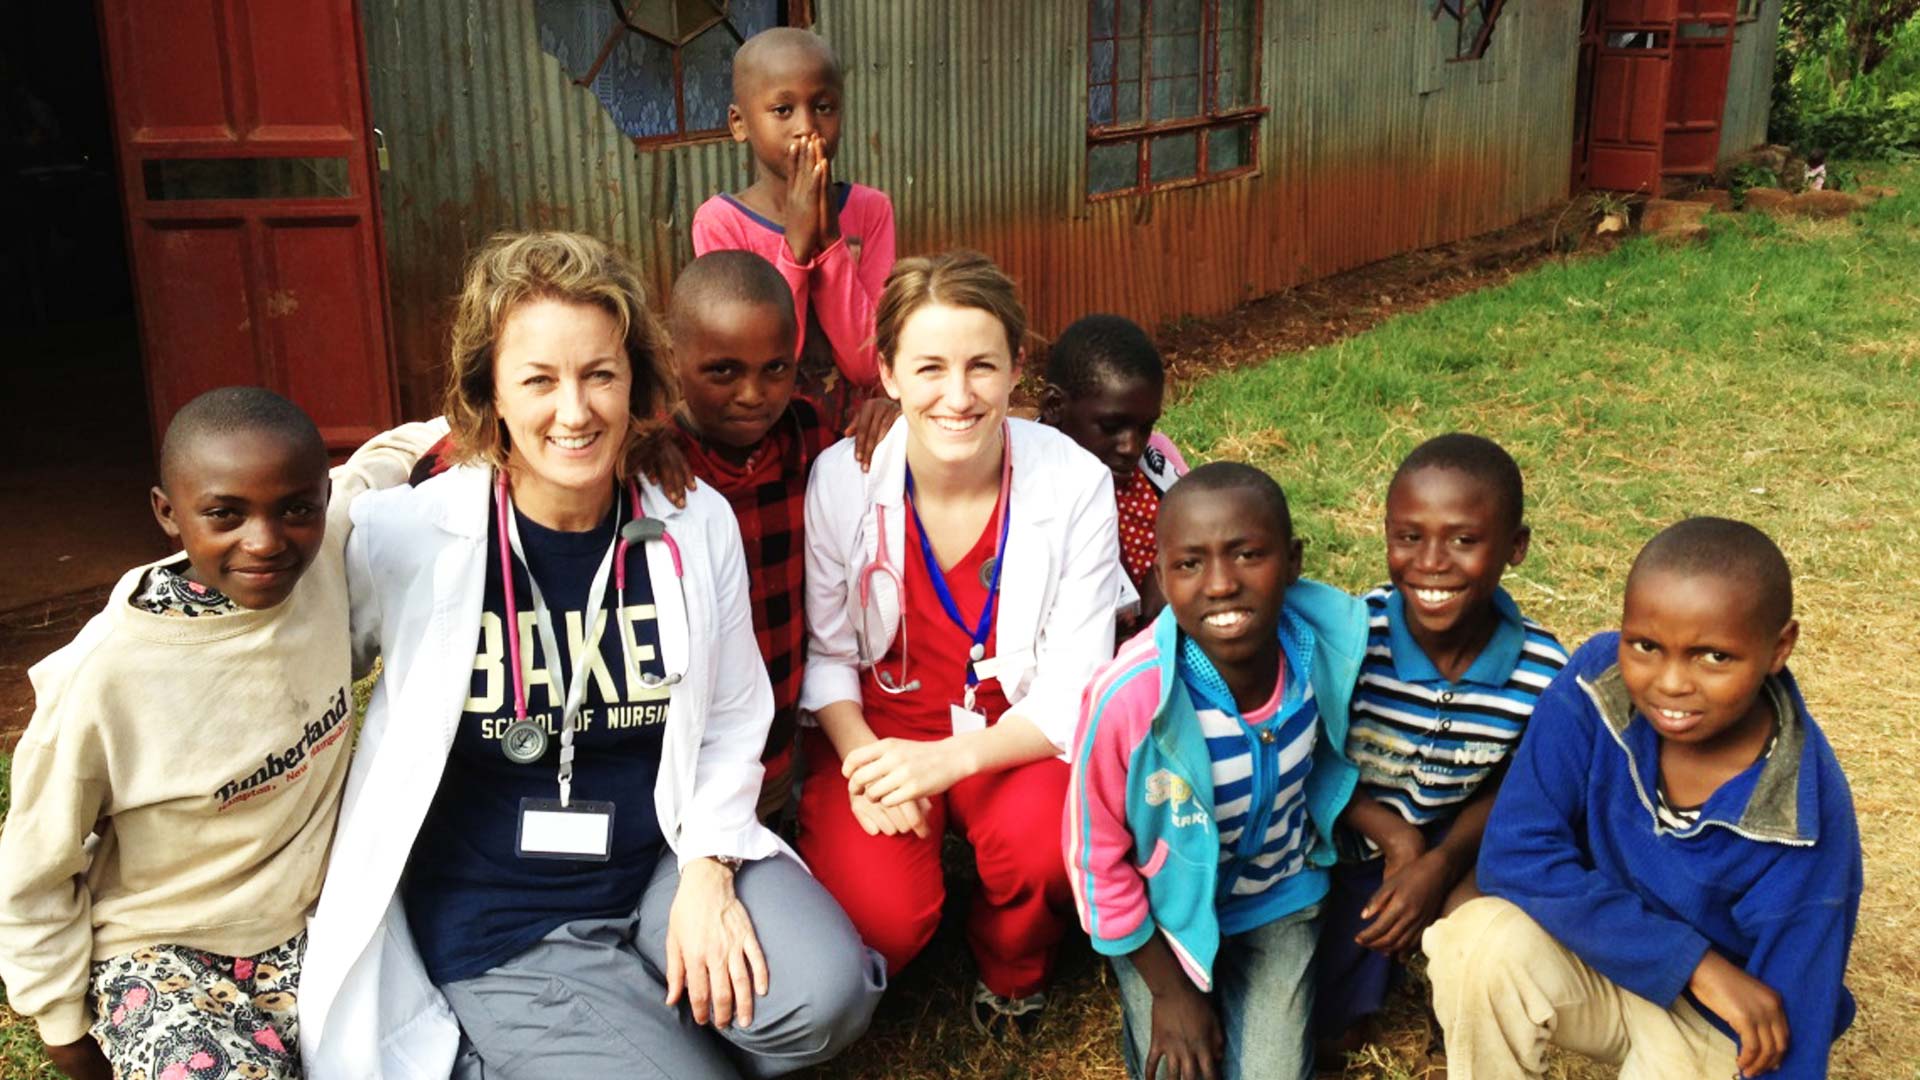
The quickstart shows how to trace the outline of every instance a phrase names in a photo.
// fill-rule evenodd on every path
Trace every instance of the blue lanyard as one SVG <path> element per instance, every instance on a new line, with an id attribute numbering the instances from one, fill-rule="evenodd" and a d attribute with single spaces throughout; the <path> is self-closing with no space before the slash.
<path id="1" fill-rule="evenodd" d="M 1001 521 L 993 558 L 993 570 L 987 597 L 977 624 L 970 632 L 971 646 L 967 668 L 966 685 L 970 688 L 978 685 L 979 679 L 974 670 L 974 663 L 984 658 L 984 647 L 991 628 L 1004 561 L 1002 557 L 1010 523 L 1009 486 L 1004 472 L 997 512 Z M 914 484 L 910 468 L 906 470 L 905 484 L 908 508 L 919 536 L 921 555 L 932 584 L 945 612 L 954 625 L 965 632 L 969 630 L 948 587 L 914 503 Z"/>

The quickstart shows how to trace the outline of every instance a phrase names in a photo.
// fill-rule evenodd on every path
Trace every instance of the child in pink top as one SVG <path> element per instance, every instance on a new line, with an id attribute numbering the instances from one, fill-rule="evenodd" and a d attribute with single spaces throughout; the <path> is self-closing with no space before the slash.
<path id="1" fill-rule="evenodd" d="M 775 264 L 792 291 L 801 334 L 798 390 L 820 401 L 831 430 L 842 431 L 878 385 L 878 363 L 873 341 L 875 306 L 895 258 L 895 233 L 892 204 L 886 193 L 863 185 L 832 181 L 830 167 L 840 139 L 843 77 L 838 59 L 819 36 L 795 28 L 773 28 L 752 37 L 736 54 L 733 67 L 733 100 L 727 117 L 734 140 L 750 145 L 756 162 L 756 182 L 737 194 L 719 194 L 706 201 L 695 214 L 691 232 L 696 255 L 723 249 L 748 250 Z"/>

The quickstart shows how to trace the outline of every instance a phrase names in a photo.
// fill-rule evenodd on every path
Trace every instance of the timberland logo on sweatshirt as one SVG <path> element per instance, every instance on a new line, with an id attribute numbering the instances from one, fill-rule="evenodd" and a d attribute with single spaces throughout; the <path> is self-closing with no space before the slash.
<path id="1" fill-rule="evenodd" d="M 300 737 L 283 751 L 266 754 L 263 764 L 246 777 L 227 782 L 215 793 L 223 809 L 267 794 L 301 778 L 307 770 L 310 759 L 334 743 L 346 729 L 344 723 L 351 713 L 346 687 L 341 686 L 319 718 L 306 724 Z"/>

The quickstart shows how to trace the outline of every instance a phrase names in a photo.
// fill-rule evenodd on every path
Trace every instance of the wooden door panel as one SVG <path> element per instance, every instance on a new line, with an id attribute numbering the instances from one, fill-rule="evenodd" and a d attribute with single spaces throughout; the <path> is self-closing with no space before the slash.
<path id="1" fill-rule="evenodd" d="M 138 142 L 162 142 L 186 139 L 227 141 L 235 137 L 233 110 L 224 73 L 230 55 L 223 22 L 213 0 L 183 0 L 165 5 L 133 2 L 102 3 L 103 34 L 114 71 L 114 104 L 119 124 L 130 129 L 131 138 Z"/>
<path id="2" fill-rule="evenodd" d="M 366 107 L 364 60 L 356 0 L 251 3 L 246 0 L 99 0 L 113 101 L 154 430 L 162 433 L 176 408 L 199 392 L 221 385 L 250 384 L 275 388 L 310 411 L 335 453 L 347 451 L 397 419 L 397 392 L 387 331 L 384 265 Z"/>
<path id="3" fill-rule="evenodd" d="M 1734 26 L 1732 13 L 1711 16 L 1714 21 L 1681 21 L 1676 28 L 1673 69 L 1668 97 L 1662 171 L 1676 175 L 1699 175 L 1711 172 L 1716 162 L 1730 72 Z"/>
<path id="4" fill-rule="evenodd" d="M 1671 23 L 1676 17 L 1681 0 L 1601 0 L 1605 4 L 1603 22 L 1614 25 L 1659 25 Z"/>
<path id="5" fill-rule="evenodd" d="M 1659 189 L 1673 56 L 1673 18 L 1680 0 L 1601 0 L 1586 148 L 1588 185 L 1597 188 L 1658 193 Z"/>
<path id="6" fill-rule="evenodd" d="M 248 5 L 247 13 L 249 54 L 254 71 L 273 71 L 273 78 L 255 78 L 252 139 L 326 139 L 353 142 L 358 119 L 359 80 L 345 78 L 356 50 L 355 42 L 346 39 L 337 4 L 302 2 Z"/>
<path id="7" fill-rule="evenodd" d="M 245 222 L 239 219 L 140 223 L 133 255 L 142 276 L 142 313 L 144 348 L 156 412 L 163 409 L 168 416 L 200 392 L 215 386 L 258 382 L 253 361 L 255 338 L 250 267 L 253 261 Z"/>
<path id="8" fill-rule="evenodd" d="M 298 219 L 267 222 L 264 232 L 270 278 L 265 314 L 270 345 L 285 374 L 287 394 L 305 407 L 330 442 L 362 441 L 379 431 L 367 422 L 381 404 L 370 392 L 384 383 L 385 355 L 379 327 L 373 316 L 378 311 L 377 278 L 359 278 L 347 289 L 339 280 L 341 267 L 367 265 L 374 255 L 354 218 Z"/>

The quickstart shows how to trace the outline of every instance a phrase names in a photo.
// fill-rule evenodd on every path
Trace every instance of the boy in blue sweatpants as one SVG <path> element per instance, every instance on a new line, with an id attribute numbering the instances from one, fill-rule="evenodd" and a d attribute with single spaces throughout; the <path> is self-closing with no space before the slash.
<path id="1" fill-rule="evenodd" d="M 1485 893 L 1429 928 L 1424 940 L 1452 1078 L 1540 1076 L 1550 1042 L 1622 1066 L 1623 1076 L 1824 1078 L 1831 1044 L 1853 1020 L 1854 1001 L 1842 983 L 1862 889 L 1862 859 L 1849 785 L 1785 664 L 1797 640 L 1790 572 L 1776 545 L 1752 525 L 1695 517 L 1664 530 L 1640 552 L 1628 577 L 1621 627 L 1586 643 L 1542 696 L 1494 807 L 1481 847 L 1477 881 Z"/>

